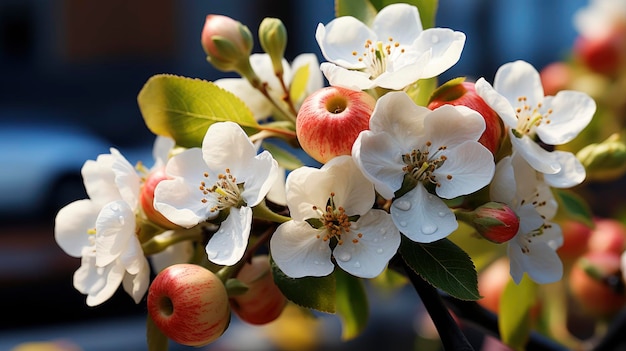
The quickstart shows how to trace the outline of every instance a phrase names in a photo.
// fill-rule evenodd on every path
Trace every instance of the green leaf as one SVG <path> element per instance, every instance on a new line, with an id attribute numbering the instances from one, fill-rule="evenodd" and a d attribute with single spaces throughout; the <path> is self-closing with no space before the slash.
<path id="1" fill-rule="evenodd" d="M 462 300 L 477 300 L 481 298 L 478 289 L 477 273 L 470 257 L 463 250 L 447 239 L 442 239 L 428 244 L 414 242 L 403 236 L 400 248 L 400 253 L 405 262 L 418 274 L 435 287 L 442 290 L 452 296 Z"/>
<path id="2" fill-rule="evenodd" d="M 566 218 L 581 222 L 590 227 L 594 227 L 593 220 L 593 213 L 583 198 L 571 191 L 563 189 L 554 189 L 554 195 L 559 204 L 559 216 L 563 216 Z"/>
<path id="3" fill-rule="evenodd" d="M 291 101 L 299 101 L 304 98 L 309 80 L 310 76 L 310 68 L 308 64 L 298 68 L 294 74 L 289 89 L 289 93 Z"/>
<path id="4" fill-rule="evenodd" d="M 459 220 L 459 228 L 448 236 L 447 238 L 457 245 L 470 256 L 474 265 L 476 270 L 480 272 L 492 262 L 499 257 L 506 255 L 506 245 L 496 244 L 483 238 L 469 225 Z"/>
<path id="5" fill-rule="evenodd" d="M 236 96 L 212 83 L 207 81 L 166 74 L 152 76 L 146 83 L 138 95 L 138 104 L 146 125 L 154 134 L 173 138 L 178 145 L 185 147 L 195 147 L 200 146 L 209 126 L 216 122 L 231 121 L 237 123 L 245 129 L 248 134 L 256 132 L 258 128 L 258 124 L 249 108 Z"/>
<path id="6" fill-rule="evenodd" d="M 148 314 L 147 318 L 146 329 L 147 343 L 148 351 L 167 351 L 169 346 L 169 339 L 155 324 L 153 320 L 149 314 Z"/>
<path id="7" fill-rule="evenodd" d="M 276 284 L 287 299 L 302 307 L 328 313 L 335 313 L 336 309 L 335 303 L 336 281 L 334 272 L 324 277 L 307 277 L 294 279 L 284 274 L 276 265 L 272 259 L 272 273 Z"/>
<path id="8" fill-rule="evenodd" d="M 366 293 L 362 279 L 353 276 L 340 269 L 336 269 L 334 274 L 336 279 L 336 307 L 343 324 L 342 335 L 343 340 L 349 340 L 358 336 L 365 329 L 369 316 L 369 308 Z"/>
<path id="9" fill-rule="evenodd" d="M 499 329 L 501 336 L 501 340 L 506 344 L 516 350 L 524 350 L 532 328 L 531 309 L 534 305 L 536 300 L 537 285 L 525 275 L 518 286 L 511 278 L 506 286 L 500 299 L 499 312 Z"/>
<path id="10" fill-rule="evenodd" d="M 376 9 L 369 0 L 335 0 L 335 17 L 348 16 L 352 16 L 358 19 L 362 22 L 370 26 L 372 22 L 377 13 Z"/>
<path id="11" fill-rule="evenodd" d="M 285 149 L 278 146 L 272 143 L 266 142 L 262 143 L 262 147 L 270 152 L 276 160 L 280 166 L 288 170 L 293 170 L 302 166 L 303 166 L 303 162 L 294 155 Z"/>
<path id="12" fill-rule="evenodd" d="M 405 3 L 416 6 L 418 9 L 420 14 L 420 18 L 424 29 L 434 27 L 437 8 L 438 6 L 438 0 L 372 0 L 371 2 L 375 9 L 379 11 L 379 10 L 388 5 L 395 3 Z"/>

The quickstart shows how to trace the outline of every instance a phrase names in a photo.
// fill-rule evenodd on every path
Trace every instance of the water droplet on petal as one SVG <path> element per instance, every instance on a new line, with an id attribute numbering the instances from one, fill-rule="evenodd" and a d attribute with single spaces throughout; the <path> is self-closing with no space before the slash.
<path id="1" fill-rule="evenodd" d="M 407 222 L 403 221 L 400 221 L 399 224 L 401 227 L 405 227 L 407 226 Z"/>
<path id="2" fill-rule="evenodd" d="M 208 253 L 208 258 L 211 260 L 215 259 L 216 257 L 217 259 L 218 253 L 216 251 L 212 251 Z"/>
<path id="3" fill-rule="evenodd" d="M 355 222 L 351 222 L 350 225 L 350 229 L 353 230 L 357 230 L 359 229 L 359 225 Z"/>
<path id="4" fill-rule="evenodd" d="M 348 253 L 343 253 L 336 258 L 342 261 L 345 262 L 346 262 L 350 260 L 351 259 L 351 255 Z"/>
<path id="5" fill-rule="evenodd" d="M 354 263 L 354 267 L 359 268 L 361 267 L 361 265 L 359 261 L 357 261 Z"/>
<path id="6" fill-rule="evenodd" d="M 112 205 L 111 203 L 110 209 L 113 211 L 119 211 L 120 209 L 119 205 L 115 203 L 113 203 Z"/>
<path id="7" fill-rule="evenodd" d="M 319 261 L 315 260 L 314 263 L 315 265 L 319 265 L 321 263 Z"/>
<path id="8" fill-rule="evenodd" d="M 443 211 L 439 211 L 438 214 L 439 217 L 444 217 L 448 214 L 447 213 Z"/>
<path id="9" fill-rule="evenodd" d="M 126 224 L 125 223 L 125 218 L 123 216 L 119 216 L 118 219 L 119 223 L 122 225 Z"/>
<path id="10" fill-rule="evenodd" d="M 432 224 L 424 224 L 421 228 L 422 233 L 428 235 L 433 234 L 438 228 L 436 225 Z"/>
<path id="11" fill-rule="evenodd" d="M 394 202 L 394 206 L 400 210 L 407 211 L 411 209 L 411 204 L 409 201 L 403 200 L 398 200 Z"/>
<path id="12" fill-rule="evenodd" d="M 432 43 L 435 44 L 439 42 L 439 37 L 437 35 L 433 35 L 431 38 Z"/>
<path id="13" fill-rule="evenodd" d="M 379 248 L 375 251 L 380 254 L 383 253 L 383 249 L 381 248 Z"/>

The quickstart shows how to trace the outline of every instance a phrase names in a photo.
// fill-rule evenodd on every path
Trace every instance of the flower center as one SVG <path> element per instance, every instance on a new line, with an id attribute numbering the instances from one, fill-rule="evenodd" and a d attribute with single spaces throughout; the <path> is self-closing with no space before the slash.
<path id="1" fill-rule="evenodd" d="M 325 228 L 324 234 L 318 234 L 316 238 L 327 241 L 335 237 L 338 245 L 342 245 L 344 242 L 341 236 L 345 233 L 351 232 L 352 227 L 352 223 L 358 216 L 348 216 L 345 211 L 345 210 L 342 206 L 337 207 L 334 202 L 334 192 L 331 193 L 324 211 L 317 206 L 313 205 L 312 209 L 319 214 L 319 222 L 315 221 L 316 227 Z M 363 237 L 362 233 L 358 233 L 356 238 L 351 241 L 354 243 L 358 243 L 358 238 Z"/>
<path id="2" fill-rule="evenodd" d="M 224 174 L 219 174 L 216 183 L 210 187 L 207 187 L 207 182 L 203 181 L 200 182 L 199 190 L 203 193 L 202 203 L 208 203 L 207 196 L 212 196 L 216 201 L 215 205 L 210 209 L 211 212 L 215 212 L 232 207 L 240 207 L 245 204 L 241 195 L 241 191 L 243 188 L 243 183 L 237 185 L 236 178 L 231 174 L 230 169 L 227 168 Z M 209 178 L 209 174 L 206 172 L 202 175 L 207 179 Z"/>
<path id="3" fill-rule="evenodd" d="M 542 104 L 538 103 L 536 107 L 529 105 L 525 96 L 522 96 L 517 98 L 518 106 L 515 111 L 518 119 L 518 123 L 516 128 L 512 130 L 513 134 L 520 139 L 524 135 L 533 136 L 537 127 L 543 123 L 548 124 L 550 123 L 550 115 L 554 112 L 550 108 L 544 115 L 540 111 Z"/>
<path id="4" fill-rule="evenodd" d="M 370 74 L 370 78 L 375 78 L 386 72 L 389 66 L 391 66 L 393 60 L 396 60 L 399 56 L 405 52 L 405 48 L 400 43 L 395 41 L 392 37 L 388 37 L 388 42 L 384 43 L 381 41 L 374 42 L 369 38 L 364 44 L 364 51 L 360 54 L 356 51 L 351 52 L 353 56 L 358 57 L 358 61 L 365 64 L 365 71 Z"/>
<path id="5" fill-rule="evenodd" d="M 426 144 L 425 152 L 415 148 L 412 152 L 402 155 L 402 160 L 407 165 L 403 167 L 403 172 L 416 182 L 429 182 L 438 186 L 442 185 L 437 180 L 433 172 L 444 164 L 447 159 L 446 155 L 442 155 L 440 151 L 447 150 L 446 146 L 440 146 L 435 152 L 431 154 L 429 148 L 433 145 L 429 140 Z M 447 179 L 452 179 L 452 175 L 447 175 Z"/>

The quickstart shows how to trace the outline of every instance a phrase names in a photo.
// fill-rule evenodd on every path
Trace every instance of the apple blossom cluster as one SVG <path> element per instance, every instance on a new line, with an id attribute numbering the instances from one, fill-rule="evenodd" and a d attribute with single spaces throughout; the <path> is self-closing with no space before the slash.
<path id="1" fill-rule="evenodd" d="M 300 54 L 291 64 L 284 59 L 287 34 L 280 20 L 268 18 L 258 27 L 263 54 L 252 53 L 252 34 L 246 26 L 226 16 L 208 15 L 200 39 L 209 62 L 218 70 L 238 73 L 242 78 L 220 79 L 208 85 L 221 98 L 200 104 L 181 104 L 189 110 L 174 114 L 170 105 L 154 111 L 155 100 L 145 101 L 154 85 L 148 83 L 138 98 L 146 122 L 157 135 L 154 167 L 133 166 L 116 150 L 85 163 L 82 173 L 89 199 L 76 201 L 61 209 L 56 217 L 55 238 L 66 253 L 83 260 L 74 277 L 74 285 L 93 307 L 109 299 L 121 284 L 138 304 L 147 293 L 148 314 L 160 331 L 176 342 L 197 347 L 216 340 L 227 328 L 231 310 L 247 322 L 260 325 L 278 318 L 287 301 L 301 298 L 286 285 L 306 281 L 311 277 L 342 279 L 374 278 L 397 268 L 397 258 L 426 278 L 440 274 L 412 265 L 405 252 L 451 244 L 453 235 L 462 235 L 461 222 L 476 234 L 470 239 L 506 247 L 512 280 L 519 284 L 525 274 L 538 284 L 559 281 L 564 269 L 556 250 L 563 245 L 563 234 L 555 218 L 559 206 L 552 190 L 575 187 L 585 180 L 585 168 L 573 153 L 557 148 L 575 138 L 590 122 L 597 108 L 593 99 L 583 92 L 565 91 L 546 97 L 538 71 L 524 60 L 508 63 L 499 68 L 491 85 L 484 77 L 473 83 L 459 77 L 430 92 L 424 82 L 435 78 L 458 62 L 466 39 L 464 33 L 446 28 L 423 28 L 418 7 L 401 3 L 385 6 L 367 23 L 351 16 L 341 16 L 316 28 L 315 37 L 326 62 L 319 63 L 315 54 Z M 288 152 L 270 146 L 278 138 L 320 164 L 294 163 Z M 455 290 L 434 279 L 430 283 L 445 291 Z M 159 82 L 166 85 L 180 78 L 164 75 Z M 447 276 L 464 281 L 476 276 L 470 259 L 470 278 Z M 451 258 L 466 259 L 461 247 Z M 191 89 L 189 96 L 177 96 L 171 100 L 194 99 Z M 213 103 L 216 109 L 192 110 Z M 444 265 L 442 257 L 424 258 Z M 427 91 L 426 100 L 415 97 Z M 323 76 L 331 86 L 323 87 Z"/>

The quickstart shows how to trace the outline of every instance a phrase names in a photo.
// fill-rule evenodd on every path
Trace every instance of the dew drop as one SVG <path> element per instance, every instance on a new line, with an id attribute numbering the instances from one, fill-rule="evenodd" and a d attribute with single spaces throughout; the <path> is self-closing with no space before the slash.
<path id="1" fill-rule="evenodd" d="M 359 268 L 361 267 L 361 265 L 359 261 L 357 261 L 354 263 L 354 267 Z"/>
<path id="2" fill-rule="evenodd" d="M 217 258 L 218 254 L 216 251 L 212 251 L 208 253 L 208 256 L 210 260 L 214 260 L 213 259 Z"/>
<path id="3" fill-rule="evenodd" d="M 383 253 L 383 249 L 381 248 L 379 248 L 375 251 L 379 254 Z"/>
<path id="4" fill-rule="evenodd" d="M 432 224 L 424 224 L 421 228 L 422 233 L 428 235 L 433 234 L 438 228 L 436 225 Z"/>
<path id="5" fill-rule="evenodd" d="M 387 228 L 380 228 L 379 233 L 382 235 L 386 235 L 387 233 Z"/>
<path id="6" fill-rule="evenodd" d="M 359 229 L 359 225 L 355 222 L 351 222 L 350 227 L 351 230 L 357 230 Z"/>
<path id="7" fill-rule="evenodd" d="M 319 261 L 315 260 L 314 263 L 315 265 L 319 265 L 321 263 Z"/>
<path id="8" fill-rule="evenodd" d="M 409 201 L 403 200 L 398 200 L 394 202 L 394 206 L 399 209 L 405 211 L 407 211 L 411 209 L 411 204 Z"/>
<path id="9" fill-rule="evenodd" d="M 448 214 L 447 213 L 443 211 L 439 211 L 438 214 L 439 217 L 444 217 Z"/>
<path id="10" fill-rule="evenodd" d="M 113 211 L 119 211 L 120 209 L 119 205 L 115 203 L 113 203 L 112 205 L 111 203 L 110 209 Z"/>
<path id="11" fill-rule="evenodd" d="M 437 35 L 433 35 L 431 38 L 432 43 L 435 44 L 439 42 L 439 37 Z"/>
<path id="12" fill-rule="evenodd" d="M 123 216 L 119 216 L 118 219 L 119 223 L 122 225 L 126 224 L 125 223 L 125 218 Z"/>
<path id="13" fill-rule="evenodd" d="M 403 221 L 400 221 L 399 224 L 401 227 L 405 227 L 407 226 L 407 222 Z"/>
<path id="14" fill-rule="evenodd" d="M 351 255 L 348 253 L 341 253 L 337 258 L 342 261 L 345 262 L 349 261 L 351 259 Z"/>

